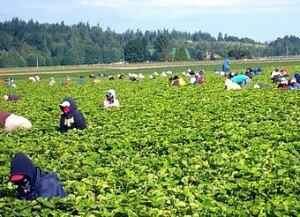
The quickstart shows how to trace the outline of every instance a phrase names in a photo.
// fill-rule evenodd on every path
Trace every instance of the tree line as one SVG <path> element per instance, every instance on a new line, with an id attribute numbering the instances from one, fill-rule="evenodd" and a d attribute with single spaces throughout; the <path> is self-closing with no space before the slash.
<path id="1" fill-rule="evenodd" d="M 94 26 L 82 22 L 72 25 L 67 25 L 63 22 L 54 24 L 42 23 L 31 20 L 27 22 L 14 17 L 11 21 L 0 22 L 0 67 L 25 67 L 67 65 L 98 64 L 124 61 L 131 62 L 158 61 L 173 61 L 213 59 L 229 57 L 238 59 L 241 58 L 250 58 L 267 56 L 290 55 L 299 55 L 300 51 L 300 39 L 295 36 L 286 36 L 269 43 L 259 43 L 249 38 L 240 38 L 233 36 L 224 35 L 220 32 L 217 38 L 214 37 L 207 33 L 199 31 L 192 33 L 166 29 L 154 31 L 127 30 L 123 33 L 117 33 L 108 27 L 105 30 L 98 25 Z"/>

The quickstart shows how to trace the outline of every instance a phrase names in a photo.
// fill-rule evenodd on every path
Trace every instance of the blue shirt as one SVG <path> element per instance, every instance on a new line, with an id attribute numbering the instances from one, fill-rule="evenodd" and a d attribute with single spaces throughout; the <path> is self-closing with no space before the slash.
<path id="1" fill-rule="evenodd" d="M 249 78 L 248 76 L 241 74 L 239 75 L 234 76 L 231 80 L 233 81 L 231 82 L 234 82 L 238 84 L 240 84 L 244 81 Z"/>

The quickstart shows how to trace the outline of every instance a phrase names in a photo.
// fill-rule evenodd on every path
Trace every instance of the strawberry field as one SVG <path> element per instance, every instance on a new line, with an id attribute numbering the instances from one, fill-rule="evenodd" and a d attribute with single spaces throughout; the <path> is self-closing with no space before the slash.
<path id="1" fill-rule="evenodd" d="M 129 79 L 115 80 L 101 79 L 101 83 L 96 85 L 86 76 L 84 86 L 76 85 L 77 75 L 71 75 L 71 85 L 68 89 L 61 86 L 64 77 L 58 77 L 56 85 L 50 87 L 48 83 L 51 76 L 46 75 L 42 76 L 42 82 L 29 84 L 25 76 L 16 80 L 17 88 L 13 90 L 1 83 L 1 96 L 7 93 L 21 94 L 22 100 L 12 103 L 1 100 L 0 109 L 24 116 L 31 120 L 33 125 L 32 129 L 5 134 L 1 128 L 0 162 L 0 216 L 299 216 L 300 210 L 300 124 L 300 92 L 279 90 L 269 81 L 269 73 L 273 70 L 273 66 L 264 66 L 262 75 L 255 76 L 250 88 L 237 91 L 224 91 L 224 77 L 214 75 L 212 70 L 205 70 L 206 83 L 202 86 L 190 85 L 179 87 L 168 86 L 168 78 L 144 79 L 133 83 Z M 27 201 L 18 200 L 13 186 L 9 181 L 10 161 L 14 153 L 23 151 L 31 158 L 37 166 L 49 171 L 56 171 L 69 196 L 63 199 Z M 82 131 L 74 130 L 62 135 L 57 131 L 60 115 L 59 103 L 66 96 L 73 97 L 87 121 L 88 129 Z M 113 108 L 106 110 L 102 108 L 105 92 L 109 88 L 115 89 L 121 105 L 120 109 Z M 265 89 L 252 89 L 253 83 L 265 82 L 270 86 Z M 300 66 L 295 65 L 287 67 L 292 74 L 300 70 Z M 145 74 L 154 72 L 154 69 L 136 70 Z M 174 68 L 173 72 L 180 74 L 184 68 Z M 241 71 L 245 68 L 235 68 Z M 196 71 L 202 69 L 194 67 Z M 162 68 L 155 71 L 161 72 Z"/>

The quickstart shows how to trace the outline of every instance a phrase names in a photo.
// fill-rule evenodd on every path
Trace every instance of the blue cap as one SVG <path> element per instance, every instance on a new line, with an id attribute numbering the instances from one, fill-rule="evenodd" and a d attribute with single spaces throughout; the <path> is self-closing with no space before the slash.
<path id="1" fill-rule="evenodd" d="M 106 97 L 108 98 L 112 98 L 113 96 L 114 95 L 110 92 L 106 92 Z"/>

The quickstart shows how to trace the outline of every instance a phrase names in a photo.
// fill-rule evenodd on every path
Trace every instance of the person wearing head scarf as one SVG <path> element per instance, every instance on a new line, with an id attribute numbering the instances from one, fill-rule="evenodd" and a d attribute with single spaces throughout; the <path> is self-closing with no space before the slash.
<path id="1" fill-rule="evenodd" d="M 54 172 L 45 172 L 38 167 L 34 166 L 33 162 L 23 153 L 19 152 L 14 155 L 11 162 L 11 171 L 9 176 L 10 180 L 13 184 L 17 186 L 16 190 L 19 198 L 26 200 L 34 200 L 40 197 L 50 199 L 54 197 L 66 197 L 67 195 L 66 191 L 62 186 L 60 182 L 56 173 Z"/>
<path id="2" fill-rule="evenodd" d="M 111 89 L 107 91 L 105 95 L 106 99 L 105 97 L 104 104 L 104 108 L 113 107 L 120 107 L 120 104 L 118 99 L 116 99 L 116 95 L 115 90 Z"/>
<path id="3" fill-rule="evenodd" d="M 64 98 L 62 102 L 59 104 L 60 108 L 63 113 L 61 116 L 60 120 L 60 124 L 59 129 L 61 133 L 65 133 L 66 132 L 70 129 L 74 129 L 74 128 L 82 130 L 87 128 L 85 119 L 83 115 L 80 111 L 77 110 L 77 107 L 75 101 L 71 98 Z"/>
<path id="4" fill-rule="evenodd" d="M 5 101 L 18 101 L 20 98 L 21 97 L 15 94 L 9 94 L 7 95 L 6 95 L 3 97 Z"/>
<path id="5" fill-rule="evenodd" d="M 11 132 L 22 129 L 28 129 L 32 127 L 32 125 L 30 121 L 24 117 L 9 113 L 10 112 L 4 111 L 0 111 L 0 125 L 4 125 L 4 130 L 7 132 Z"/>

